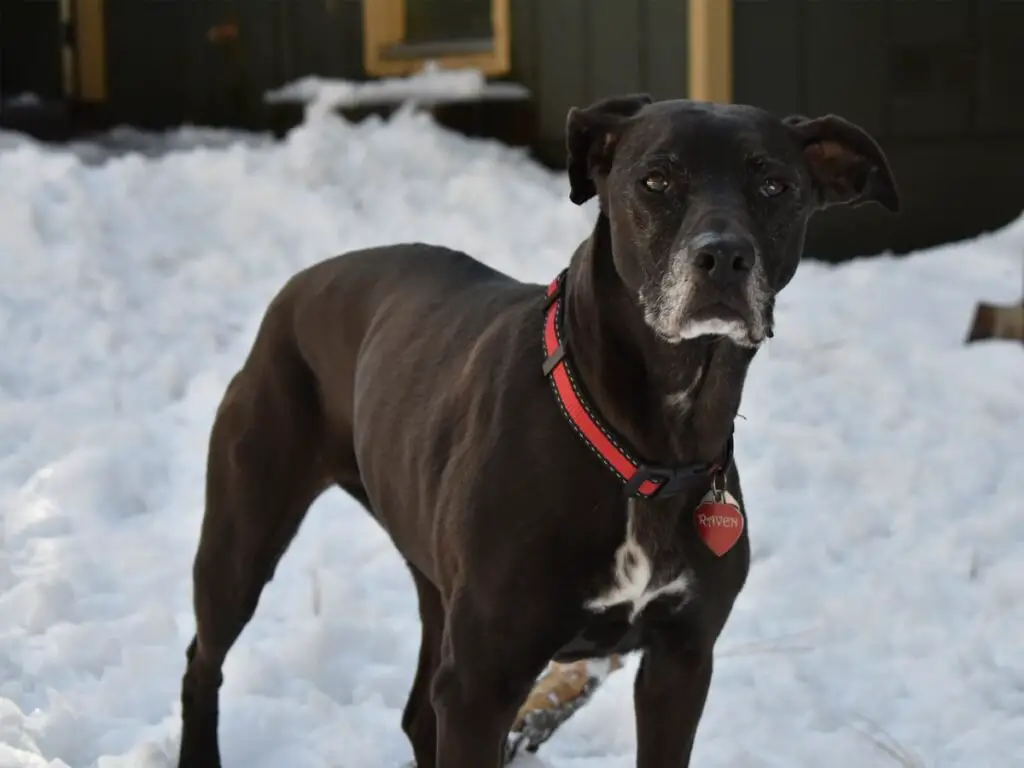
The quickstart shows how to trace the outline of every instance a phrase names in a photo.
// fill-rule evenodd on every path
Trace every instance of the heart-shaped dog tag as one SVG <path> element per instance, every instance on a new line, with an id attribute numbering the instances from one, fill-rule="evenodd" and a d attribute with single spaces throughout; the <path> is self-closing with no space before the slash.
<path id="1" fill-rule="evenodd" d="M 741 537 L 745 526 L 745 522 L 737 501 L 730 493 L 712 490 L 701 501 L 694 513 L 694 520 L 699 536 L 712 552 L 719 556 L 723 556 L 733 548 Z"/>

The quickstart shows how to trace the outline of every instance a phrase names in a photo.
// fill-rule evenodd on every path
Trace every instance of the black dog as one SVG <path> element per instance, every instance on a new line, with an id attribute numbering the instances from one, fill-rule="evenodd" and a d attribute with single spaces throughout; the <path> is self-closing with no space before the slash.
<path id="1" fill-rule="evenodd" d="M 209 443 L 206 508 L 194 571 L 196 629 L 183 682 L 182 768 L 218 767 L 218 691 L 224 657 L 253 614 L 260 594 L 314 499 L 335 484 L 360 501 L 389 533 L 415 579 L 423 625 L 419 664 L 402 721 L 420 768 L 498 768 L 516 711 L 547 662 L 643 650 L 635 701 L 639 768 L 687 767 L 712 675 L 713 648 L 748 574 L 749 552 L 738 474 L 731 460 L 733 427 L 749 363 L 773 329 L 773 299 L 798 269 L 808 217 L 823 205 L 875 201 L 895 213 L 900 200 L 886 157 L 865 131 L 837 117 L 779 119 L 759 109 L 628 96 L 569 111 L 567 123 L 571 200 L 600 199 L 596 227 L 548 290 L 511 279 L 461 253 L 419 243 L 349 252 L 296 274 L 270 304 L 247 361 L 228 387 L 217 414 Z"/>

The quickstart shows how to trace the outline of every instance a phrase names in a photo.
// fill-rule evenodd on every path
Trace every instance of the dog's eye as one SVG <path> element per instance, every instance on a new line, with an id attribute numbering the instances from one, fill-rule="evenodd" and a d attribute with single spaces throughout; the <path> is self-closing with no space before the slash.
<path id="1" fill-rule="evenodd" d="M 657 193 L 665 192 L 669 186 L 669 182 L 666 176 L 660 172 L 655 171 L 650 173 L 645 177 L 644 182 L 645 187 L 650 190 Z"/>
<path id="2" fill-rule="evenodd" d="M 782 181 L 778 179 L 768 179 L 762 183 L 759 190 L 760 194 L 769 198 L 776 197 L 786 191 L 787 185 Z"/>

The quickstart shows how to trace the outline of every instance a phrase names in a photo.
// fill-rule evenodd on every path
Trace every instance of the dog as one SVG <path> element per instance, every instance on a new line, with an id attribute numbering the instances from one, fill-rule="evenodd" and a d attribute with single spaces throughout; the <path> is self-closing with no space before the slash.
<path id="1" fill-rule="evenodd" d="M 193 571 L 196 629 L 183 678 L 180 768 L 219 767 L 218 696 L 225 656 L 254 613 L 261 593 L 315 498 L 337 486 L 359 501 L 386 531 L 410 570 L 417 594 L 422 634 L 417 668 L 401 721 L 419 768 L 499 768 L 518 709 L 547 664 L 642 651 L 634 688 L 638 768 L 688 767 L 712 676 L 714 646 L 747 579 L 750 555 L 746 512 L 733 450 L 733 429 L 749 364 L 774 330 L 774 300 L 798 270 L 809 216 L 825 206 L 873 202 L 896 214 L 902 204 L 888 160 L 869 133 L 838 116 L 780 118 L 753 106 L 652 99 L 642 94 L 611 97 L 567 113 L 569 199 L 578 204 L 598 198 L 595 228 L 548 287 L 522 283 L 458 251 L 419 242 L 352 251 L 304 269 L 289 280 L 269 304 L 247 358 L 227 387 L 212 426 L 208 447 L 205 508 Z"/>

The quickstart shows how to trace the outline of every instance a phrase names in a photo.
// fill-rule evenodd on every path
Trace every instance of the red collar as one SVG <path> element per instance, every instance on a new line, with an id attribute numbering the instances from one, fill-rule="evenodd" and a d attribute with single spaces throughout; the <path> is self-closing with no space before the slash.
<path id="1" fill-rule="evenodd" d="M 722 461 L 676 468 L 667 468 L 650 465 L 636 460 L 633 453 L 625 448 L 627 442 L 601 421 L 596 412 L 585 400 L 584 391 L 567 355 L 562 334 L 562 322 L 565 300 L 561 290 L 568 270 L 564 270 L 549 284 L 545 309 L 543 374 L 551 379 L 553 389 L 561 410 L 579 436 L 600 458 L 606 466 L 624 482 L 627 495 L 651 499 L 672 496 L 689 489 L 696 478 L 724 472 L 732 461 L 733 440 L 730 436 Z"/>

